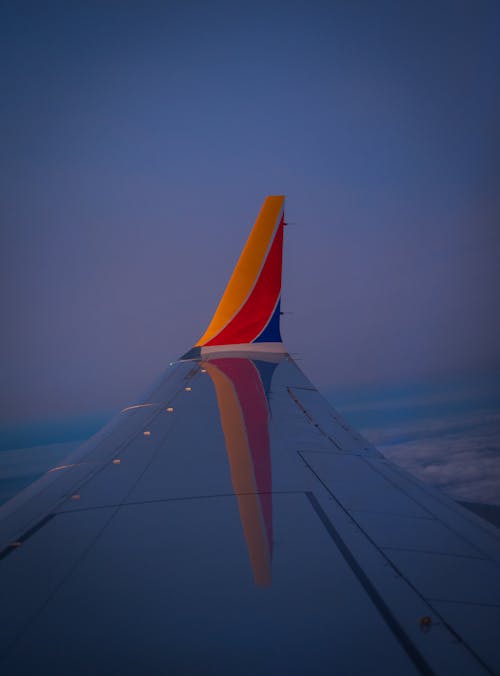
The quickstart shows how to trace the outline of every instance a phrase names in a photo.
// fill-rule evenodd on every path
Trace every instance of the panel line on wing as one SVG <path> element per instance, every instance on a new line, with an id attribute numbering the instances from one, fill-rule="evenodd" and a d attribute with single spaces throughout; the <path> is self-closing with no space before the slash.
<path id="1" fill-rule="evenodd" d="M 346 562 L 373 603 L 389 628 L 421 675 L 430 676 L 434 673 L 424 658 L 415 646 L 361 567 L 343 539 L 321 506 L 314 493 L 307 491 L 305 495 Z"/>
<path id="2" fill-rule="evenodd" d="M 483 556 L 476 556 L 464 554 L 460 554 L 453 552 L 444 552 L 432 550 L 420 549 L 405 547 L 391 546 L 383 545 L 382 548 L 386 551 L 396 551 L 411 552 L 423 554 L 427 554 L 435 556 L 441 556 L 453 558 L 460 558 L 484 561 L 490 560 Z"/>
<path id="3" fill-rule="evenodd" d="M 394 562 L 384 550 L 367 532 L 359 522 L 354 517 L 352 512 L 346 508 L 324 480 L 318 474 L 300 451 L 297 453 L 302 459 L 305 464 L 323 486 L 334 501 L 351 522 L 354 523 L 367 540 L 379 553 L 400 578 L 403 579 L 410 589 L 431 609 L 434 614 L 455 639 L 463 645 L 468 651 L 488 673 L 494 674 L 485 662 L 461 635 L 446 620 L 436 606 L 432 604 L 430 598 L 426 597 L 410 579 L 403 572 Z"/>
<path id="4" fill-rule="evenodd" d="M 398 480 L 405 481 L 422 493 L 424 497 L 433 500 L 451 512 L 475 527 L 480 527 L 483 532 L 496 540 L 500 540 L 500 530 L 492 526 L 479 517 L 468 511 L 464 512 L 458 504 L 454 505 L 444 500 L 440 494 L 429 486 L 424 484 L 410 474 L 405 472 L 395 465 L 388 463 L 384 465 L 384 469 L 397 475 Z M 380 472 L 382 476 L 386 477 L 385 473 Z M 446 523 L 445 526 L 454 532 Z M 461 537 L 463 538 L 462 534 L 456 533 Z M 477 547 L 478 551 L 482 551 Z M 441 519 L 444 524 L 445 522 Z"/>
<path id="5" fill-rule="evenodd" d="M 256 491 L 242 492 L 220 493 L 186 496 L 178 496 L 170 498 L 159 498 L 155 499 L 115 503 L 99 505 L 94 505 L 86 507 L 70 509 L 62 509 L 54 513 L 54 515 L 76 513 L 118 507 L 122 507 L 137 506 L 151 504 L 204 499 L 227 497 L 249 496 L 284 495 L 290 495 L 303 494 L 302 490 L 274 490 L 272 491 Z"/>
<path id="6" fill-rule="evenodd" d="M 325 437 L 340 451 L 345 452 L 336 440 L 331 437 L 314 419 L 313 417 L 300 401 L 295 395 L 291 387 L 287 387 L 286 389 L 289 395 L 299 409 L 304 415 L 310 424 L 312 425 Z"/>
<path id="7" fill-rule="evenodd" d="M 385 473 L 381 471 L 375 462 L 373 462 L 366 458 L 361 459 L 375 472 L 395 488 L 425 511 L 431 515 L 451 532 L 476 551 L 482 555 L 480 558 L 491 560 L 491 557 L 474 543 L 439 518 L 429 509 L 390 478 Z"/>

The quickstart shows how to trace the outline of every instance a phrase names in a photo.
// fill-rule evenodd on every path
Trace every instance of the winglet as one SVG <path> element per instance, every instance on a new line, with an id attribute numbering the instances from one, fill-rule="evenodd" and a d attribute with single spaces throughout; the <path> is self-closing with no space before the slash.
<path id="1" fill-rule="evenodd" d="M 269 196 L 265 200 L 255 223 L 217 308 L 205 332 L 192 349 L 182 359 L 189 359 L 212 352 L 231 351 L 248 351 L 285 352 L 280 333 L 280 307 L 284 214 L 284 196 Z"/>

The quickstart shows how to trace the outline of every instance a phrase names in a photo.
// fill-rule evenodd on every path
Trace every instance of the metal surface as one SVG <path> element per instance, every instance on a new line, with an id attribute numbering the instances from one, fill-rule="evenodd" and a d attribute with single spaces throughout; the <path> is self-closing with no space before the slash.
<path id="1" fill-rule="evenodd" d="M 493 624 L 498 623 L 500 604 L 498 532 L 449 500 L 396 470 L 339 418 L 287 355 L 268 354 L 252 359 L 232 355 L 175 364 L 141 406 L 130 407 L 61 469 L 49 474 L 1 510 L 3 558 L 0 562 L 2 674 L 103 674 L 166 673 L 331 674 L 496 673 L 500 660 Z M 421 624 L 424 617 L 432 618 L 429 626 Z"/>

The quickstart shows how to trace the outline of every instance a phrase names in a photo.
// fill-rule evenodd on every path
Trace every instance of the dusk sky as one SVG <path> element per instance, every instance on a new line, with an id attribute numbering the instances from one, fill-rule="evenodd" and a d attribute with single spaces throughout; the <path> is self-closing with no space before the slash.
<path id="1" fill-rule="evenodd" d="M 490 378 L 500 370 L 499 160 L 500 150 L 500 5 L 496 2 L 140 2 L 89 0 L 78 2 L 4 2 L 0 11 L 1 89 L 1 339 L 1 421 L 2 425 L 114 411 L 134 399 L 176 358 L 196 342 L 209 321 L 265 195 L 287 194 L 283 298 L 282 334 L 289 350 L 301 358 L 300 365 L 319 388 L 381 386 L 484 373 Z"/>

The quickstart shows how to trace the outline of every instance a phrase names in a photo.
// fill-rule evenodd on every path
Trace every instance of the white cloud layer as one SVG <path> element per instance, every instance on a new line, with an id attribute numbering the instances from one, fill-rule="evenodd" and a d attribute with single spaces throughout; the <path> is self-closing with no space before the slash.
<path id="1" fill-rule="evenodd" d="M 362 432 L 388 458 L 420 479 L 441 489 L 457 500 L 494 504 L 500 505 L 500 413 L 488 411 L 467 414 L 459 414 L 439 420 L 432 419 L 402 423 L 383 429 L 366 429 Z"/>

